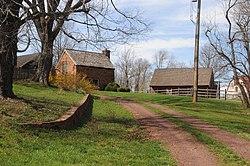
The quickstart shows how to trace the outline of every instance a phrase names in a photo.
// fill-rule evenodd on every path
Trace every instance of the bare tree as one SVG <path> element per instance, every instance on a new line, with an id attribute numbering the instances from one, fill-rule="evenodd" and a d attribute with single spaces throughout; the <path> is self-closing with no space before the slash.
<path id="1" fill-rule="evenodd" d="M 124 50 L 119 57 L 117 62 L 116 65 L 117 72 L 116 75 L 118 83 L 123 87 L 131 88 L 131 81 L 130 81 L 134 76 L 133 67 L 135 59 L 134 53 L 133 53 L 132 49 L 128 49 Z"/>
<path id="2" fill-rule="evenodd" d="M 48 84 L 49 73 L 52 66 L 53 52 L 53 46 L 56 38 L 60 31 L 63 31 L 65 35 L 79 42 L 83 41 L 93 45 L 94 47 L 99 45 L 95 43 L 118 42 L 125 42 L 131 39 L 135 39 L 146 31 L 147 31 L 147 25 L 141 18 L 139 12 L 132 12 L 122 11 L 117 8 L 113 0 L 98 0 L 94 1 L 90 0 L 70 0 L 66 1 L 62 0 L 1 0 L 0 3 L 0 60 L 0 98 L 15 97 L 15 96 L 12 90 L 13 76 L 13 71 L 16 60 L 18 33 L 19 28 L 32 21 L 35 26 L 38 38 L 41 43 L 41 54 L 39 59 L 38 68 L 36 75 L 35 80 Z M 66 21 L 69 22 L 75 22 L 83 26 L 78 33 L 65 30 L 63 26 Z M 31 30 L 31 35 L 35 32 Z"/>
<path id="3" fill-rule="evenodd" d="M 62 32 L 64 31 L 60 31 L 55 40 L 54 43 L 53 55 L 54 55 L 53 61 L 54 65 L 56 65 L 61 56 L 64 49 L 72 49 L 76 47 L 76 46 L 80 44 L 79 43 L 72 39 L 68 37 Z M 74 24 L 67 24 L 63 26 L 63 29 L 66 29 L 68 32 L 70 29 L 74 29 Z"/>
<path id="4" fill-rule="evenodd" d="M 181 68 L 186 66 L 185 63 L 182 63 L 177 61 L 175 56 L 170 53 L 166 50 L 161 50 L 157 52 L 154 56 L 154 64 L 157 69 L 164 68 Z"/>
<path id="5" fill-rule="evenodd" d="M 122 11 L 118 9 L 113 0 L 98 0 L 94 1 L 90 0 L 70 0 L 66 1 L 62 0 L 40 0 L 36 1 L 24 0 L 23 7 L 24 8 L 22 21 L 27 23 L 27 20 L 32 20 L 36 28 L 41 44 L 41 54 L 39 60 L 37 72 L 34 78 L 35 81 L 43 82 L 44 84 L 48 84 L 49 73 L 52 66 L 53 50 L 54 41 L 61 30 L 62 32 L 70 38 L 80 42 L 87 42 L 91 45 L 98 46 L 96 43 L 102 44 L 108 42 L 124 42 L 130 39 L 131 36 L 137 36 L 147 29 L 147 25 L 142 21 L 138 12 L 134 13 Z M 64 22 L 74 22 L 82 26 L 81 31 L 73 30 L 68 30 L 63 28 Z"/>
<path id="6" fill-rule="evenodd" d="M 12 89 L 13 78 L 14 66 L 16 62 L 16 58 L 18 49 L 17 50 L 18 35 L 18 31 L 20 27 L 19 23 L 19 19 L 20 18 L 16 17 L 19 13 L 21 0 L 16 0 L 14 3 L 13 1 L 1 0 L 0 3 L 0 98 L 11 98 L 15 97 L 15 96 Z"/>
<path id="7" fill-rule="evenodd" d="M 164 65 L 167 60 L 167 57 L 169 53 L 165 50 L 161 50 L 154 55 L 155 65 L 157 69 L 164 68 Z"/>
<path id="8" fill-rule="evenodd" d="M 134 91 L 146 91 L 148 87 L 152 73 L 150 70 L 151 65 L 146 59 L 138 58 L 140 59 L 136 59 L 134 65 L 133 64 L 134 86 Z"/>
<path id="9" fill-rule="evenodd" d="M 220 56 L 218 54 L 214 48 L 208 43 L 207 43 L 203 45 L 200 52 L 199 63 L 200 67 L 208 68 L 212 68 L 213 70 L 214 77 L 215 79 L 226 78 L 227 74 L 229 71 L 228 67 L 228 63 L 224 61 L 224 59 Z"/>
<path id="10" fill-rule="evenodd" d="M 143 91 L 147 90 L 150 80 L 152 74 L 151 69 L 151 65 L 148 61 L 148 60 L 141 58 L 136 59 L 132 49 L 125 49 L 125 51 L 121 53 L 116 64 L 116 81 L 122 86 L 120 87 L 125 87 L 133 89 L 135 91 Z"/>
<path id="11" fill-rule="evenodd" d="M 231 66 L 233 73 L 235 83 L 239 86 L 242 96 L 242 102 L 244 107 L 250 107 L 249 103 L 249 99 L 247 95 L 250 92 L 245 92 L 243 85 L 239 83 L 239 75 L 245 75 L 250 81 L 249 69 L 250 71 L 250 63 L 249 40 L 249 25 L 250 16 L 244 12 L 245 11 L 241 9 L 250 9 L 250 2 L 242 0 L 223 0 L 224 4 L 226 7 L 225 14 L 225 18 L 227 22 L 227 31 L 219 31 L 216 25 L 208 24 L 207 26 L 206 35 L 211 45 L 216 51 L 219 56 L 220 56 Z"/>

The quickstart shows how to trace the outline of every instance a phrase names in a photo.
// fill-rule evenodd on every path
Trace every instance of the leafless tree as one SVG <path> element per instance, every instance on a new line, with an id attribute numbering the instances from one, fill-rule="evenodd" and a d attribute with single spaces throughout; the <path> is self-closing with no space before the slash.
<path id="1" fill-rule="evenodd" d="M 19 19 L 20 18 L 16 17 L 19 13 L 20 9 L 20 5 L 17 4 L 21 3 L 21 0 L 18 0 L 14 2 L 10 0 L 9 1 L 5 0 L 1 0 L 0 3 L 0 98 L 11 98 L 15 97 L 15 96 L 12 89 L 14 66 L 16 62 L 16 57 L 18 49 L 17 50 L 18 35 L 18 31 L 20 27 L 19 23 Z"/>
<path id="2" fill-rule="evenodd" d="M 151 65 L 146 59 L 140 58 L 138 59 L 136 59 L 133 66 L 133 72 L 134 78 L 133 76 L 134 82 L 134 91 L 146 91 L 148 89 L 150 80 L 152 73 L 150 69 Z"/>
<path id="3" fill-rule="evenodd" d="M 226 78 L 229 71 L 228 67 L 228 63 L 224 61 L 224 59 L 220 56 L 219 56 L 214 48 L 208 43 L 207 43 L 202 46 L 200 53 L 199 63 L 200 67 L 208 68 L 212 68 L 213 70 L 214 77 L 215 79 Z"/>
<path id="4" fill-rule="evenodd" d="M 177 61 L 175 56 L 170 53 L 166 50 L 161 50 L 157 52 L 154 56 L 154 64 L 156 68 L 156 69 L 165 68 L 182 68 L 186 66 L 185 63 L 182 63 Z"/>
<path id="5" fill-rule="evenodd" d="M 165 62 L 167 59 L 167 57 L 169 53 L 165 50 L 162 50 L 158 52 L 154 55 L 155 65 L 157 69 L 164 68 L 163 65 L 164 67 Z"/>
<path id="6" fill-rule="evenodd" d="M 135 57 L 132 49 L 125 49 L 119 56 L 118 61 L 116 63 L 116 71 L 117 69 L 116 76 L 117 80 L 119 84 L 123 87 L 131 88 L 131 81 L 130 81 L 134 76 L 133 67 L 135 59 Z"/>
<path id="7" fill-rule="evenodd" d="M 1 52 L 0 60 L 1 64 L 0 70 L 1 74 L 0 83 L 0 94 L 2 98 L 15 96 L 12 90 L 12 84 L 13 70 L 16 59 L 18 29 L 28 23 L 34 25 L 35 31 L 31 30 L 31 34 L 36 33 L 39 35 L 34 35 L 41 43 L 41 54 L 39 60 L 37 73 L 34 80 L 48 84 L 49 73 L 52 66 L 53 50 L 54 41 L 59 33 L 61 31 L 70 38 L 78 41 L 79 42 L 86 42 L 94 46 L 98 46 L 98 42 L 100 44 L 111 42 L 121 43 L 137 38 L 147 30 L 147 26 L 141 17 L 141 13 L 132 11 L 131 12 L 119 10 L 113 0 L 67 0 L 69 1 L 59 0 L 1 0 L 0 3 L 0 38 L 1 44 L 0 48 Z M 65 22 L 75 22 L 82 26 L 77 33 L 74 29 L 74 31 L 67 31 L 63 26 Z"/>
<path id="8" fill-rule="evenodd" d="M 249 26 L 250 16 L 245 13 L 243 9 L 250 9 L 250 2 L 243 0 L 223 0 L 224 6 L 226 7 L 225 14 L 225 18 L 227 22 L 227 31 L 219 30 L 217 25 L 207 24 L 206 31 L 205 33 L 212 47 L 216 50 L 217 54 L 223 58 L 231 67 L 233 74 L 235 83 L 239 86 L 242 96 L 242 102 L 244 107 L 250 107 L 249 103 L 249 99 L 246 92 L 245 91 L 243 85 L 239 83 L 239 76 L 242 75 L 246 76 L 250 80 L 250 62 L 249 39 Z"/>
<path id="9" fill-rule="evenodd" d="M 113 0 L 70 0 L 66 1 L 62 0 L 38 0 L 36 1 L 24 0 L 19 3 L 22 9 L 19 15 L 15 15 L 20 18 L 20 24 L 23 24 L 32 21 L 36 29 L 37 35 L 41 43 L 41 54 L 39 60 L 37 72 L 34 78 L 35 81 L 43 82 L 44 84 L 48 84 L 49 73 L 52 66 L 53 50 L 54 42 L 60 31 L 61 31 L 70 38 L 80 42 L 86 42 L 91 45 L 96 47 L 101 44 L 105 44 L 109 42 L 125 42 L 129 40 L 134 36 L 135 38 L 147 30 L 147 25 L 141 18 L 141 14 L 138 12 L 123 11 L 117 8 L 117 7 Z M 83 27 L 72 29 L 64 29 L 63 25 L 66 22 L 73 22 Z M 10 1 L 16 2 L 15 0 Z"/>
<path id="10" fill-rule="evenodd" d="M 55 40 L 54 43 L 53 55 L 54 55 L 53 61 L 54 65 L 56 65 L 61 56 L 64 49 L 74 49 L 77 45 L 78 47 L 79 43 L 72 39 L 66 36 L 63 32 L 64 31 L 60 31 Z M 74 24 L 68 24 L 64 25 L 63 29 L 67 29 L 69 32 L 69 29 L 74 29 Z"/>

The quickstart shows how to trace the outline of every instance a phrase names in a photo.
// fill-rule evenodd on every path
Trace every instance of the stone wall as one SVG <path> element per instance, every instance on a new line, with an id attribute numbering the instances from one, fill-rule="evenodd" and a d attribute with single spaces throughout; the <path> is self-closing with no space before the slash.
<path id="1" fill-rule="evenodd" d="M 68 110 L 68 112 L 64 115 L 58 119 L 54 121 L 48 122 L 34 122 L 20 123 L 20 125 L 28 126 L 33 127 L 43 128 L 56 129 L 65 129 L 63 130 L 75 128 L 84 122 L 82 121 L 87 117 L 85 116 L 89 116 L 88 113 L 87 108 L 89 105 L 91 98 L 91 96 L 90 95 L 86 95 L 80 103 L 79 105 Z"/>

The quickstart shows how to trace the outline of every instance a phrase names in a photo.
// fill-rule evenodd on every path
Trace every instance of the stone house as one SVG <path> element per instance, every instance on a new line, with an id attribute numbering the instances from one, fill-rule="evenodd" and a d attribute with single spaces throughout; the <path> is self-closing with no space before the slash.
<path id="1" fill-rule="evenodd" d="M 232 79 L 229 84 L 226 91 L 226 95 L 227 99 L 232 99 L 239 98 L 241 96 L 241 92 L 239 86 L 235 83 L 234 79 Z M 237 77 L 239 78 L 239 82 L 242 86 L 243 85 L 245 91 L 249 98 L 249 96 L 248 92 L 250 92 L 250 82 L 248 77 L 244 76 Z"/>
<path id="2" fill-rule="evenodd" d="M 56 73 L 59 74 L 64 74 L 66 73 L 75 75 L 83 73 L 87 75 L 87 79 L 88 79 L 101 90 L 104 90 L 105 86 L 109 83 L 114 81 L 114 71 L 115 69 L 113 65 L 110 60 L 110 51 L 106 49 L 101 52 L 102 53 L 83 51 L 69 49 L 65 49 L 62 54 L 56 66 Z"/>
<path id="3" fill-rule="evenodd" d="M 152 78 L 150 84 L 151 91 L 155 92 L 160 91 L 171 91 L 174 89 L 189 89 L 191 90 L 193 88 L 194 70 L 193 68 L 168 68 L 166 69 L 157 69 L 155 70 Z M 217 89 L 217 87 L 214 80 L 213 72 L 211 68 L 200 68 L 199 71 L 198 88 L 201 89 Z M 192 93 L 190 92 L 192 91 L 188 92 L 186 93 Z"/>

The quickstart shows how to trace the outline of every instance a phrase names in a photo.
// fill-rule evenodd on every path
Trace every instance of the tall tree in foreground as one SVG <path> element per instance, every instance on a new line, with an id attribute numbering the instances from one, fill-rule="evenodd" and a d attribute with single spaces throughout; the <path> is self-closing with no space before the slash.
<path id="1" fill-rule="evenodd" d="M 38 0 L 36 1 L 24 0 L 24 5 L 26 9 L 26 20 L 32 20 L 36 28 L 41 44 L 41 53 L 36 74 L 33 80 L 48 84 L 49 73 L 52 66 L 53 50 L 54 41 L 59 33 L 61 31 L 70 38 L 80 42 L 86 42 L 93 46 L 97 47 L 100 44 L 105 44 L 108 42 L 125 42 L 130 39 L 143 33 L 147 29 L 147 25 L 140 19 L 140 13 L 136 12 L 120 11 L 113 0 L 70 0 L 66 1 L 62 0 Z M 63 28 L 64 22 L 73 22 L 78 24 L 79 29 L 68 30 Z"/>
<path id="2" fill-rule="evenodd" d="M 225 14 L 225 18 L 227 22 L 227 31 L 219 30 L 217 25 L 208 24 L 207 29 L 205 33 L 211 45 L 216 51 L 218 55 L 222 57 L 225 61 L 227 63 L 231 66 L 232 72 L 233 70 L 234 81 L 239 87 L 242 95 L 241 98 L 243 106 L 248 108 L 250 107 L 248 94 L 246 93 L 250 94 L 249 91 L 246 92 L 243 86 L 239 81 L 239 76 L 244 76 L 250 80 L 250 49 L 249 45 L 250 39 L 249 41 L 250 27 L 250 15 L 246 12 L 250 7 L 250 1 L 240 0 L 223 0 L 224 6 L 226 7 Z"/>
<path id="3" fill-rule="evenodd" d="M 1 0 L 0 3 L 0 98 L 11 98 L 15 97 L 15 96 L 12 89 L 13 79 L 14 66 L 16 62 L 17 50 L 17 45 L 18 39 L 17 39 L 19 27 L 19 18 L 17 17 L 19 13 L 20 7 L 21 0 L 16 0 L 15 2 L 10 0 Z"/>

